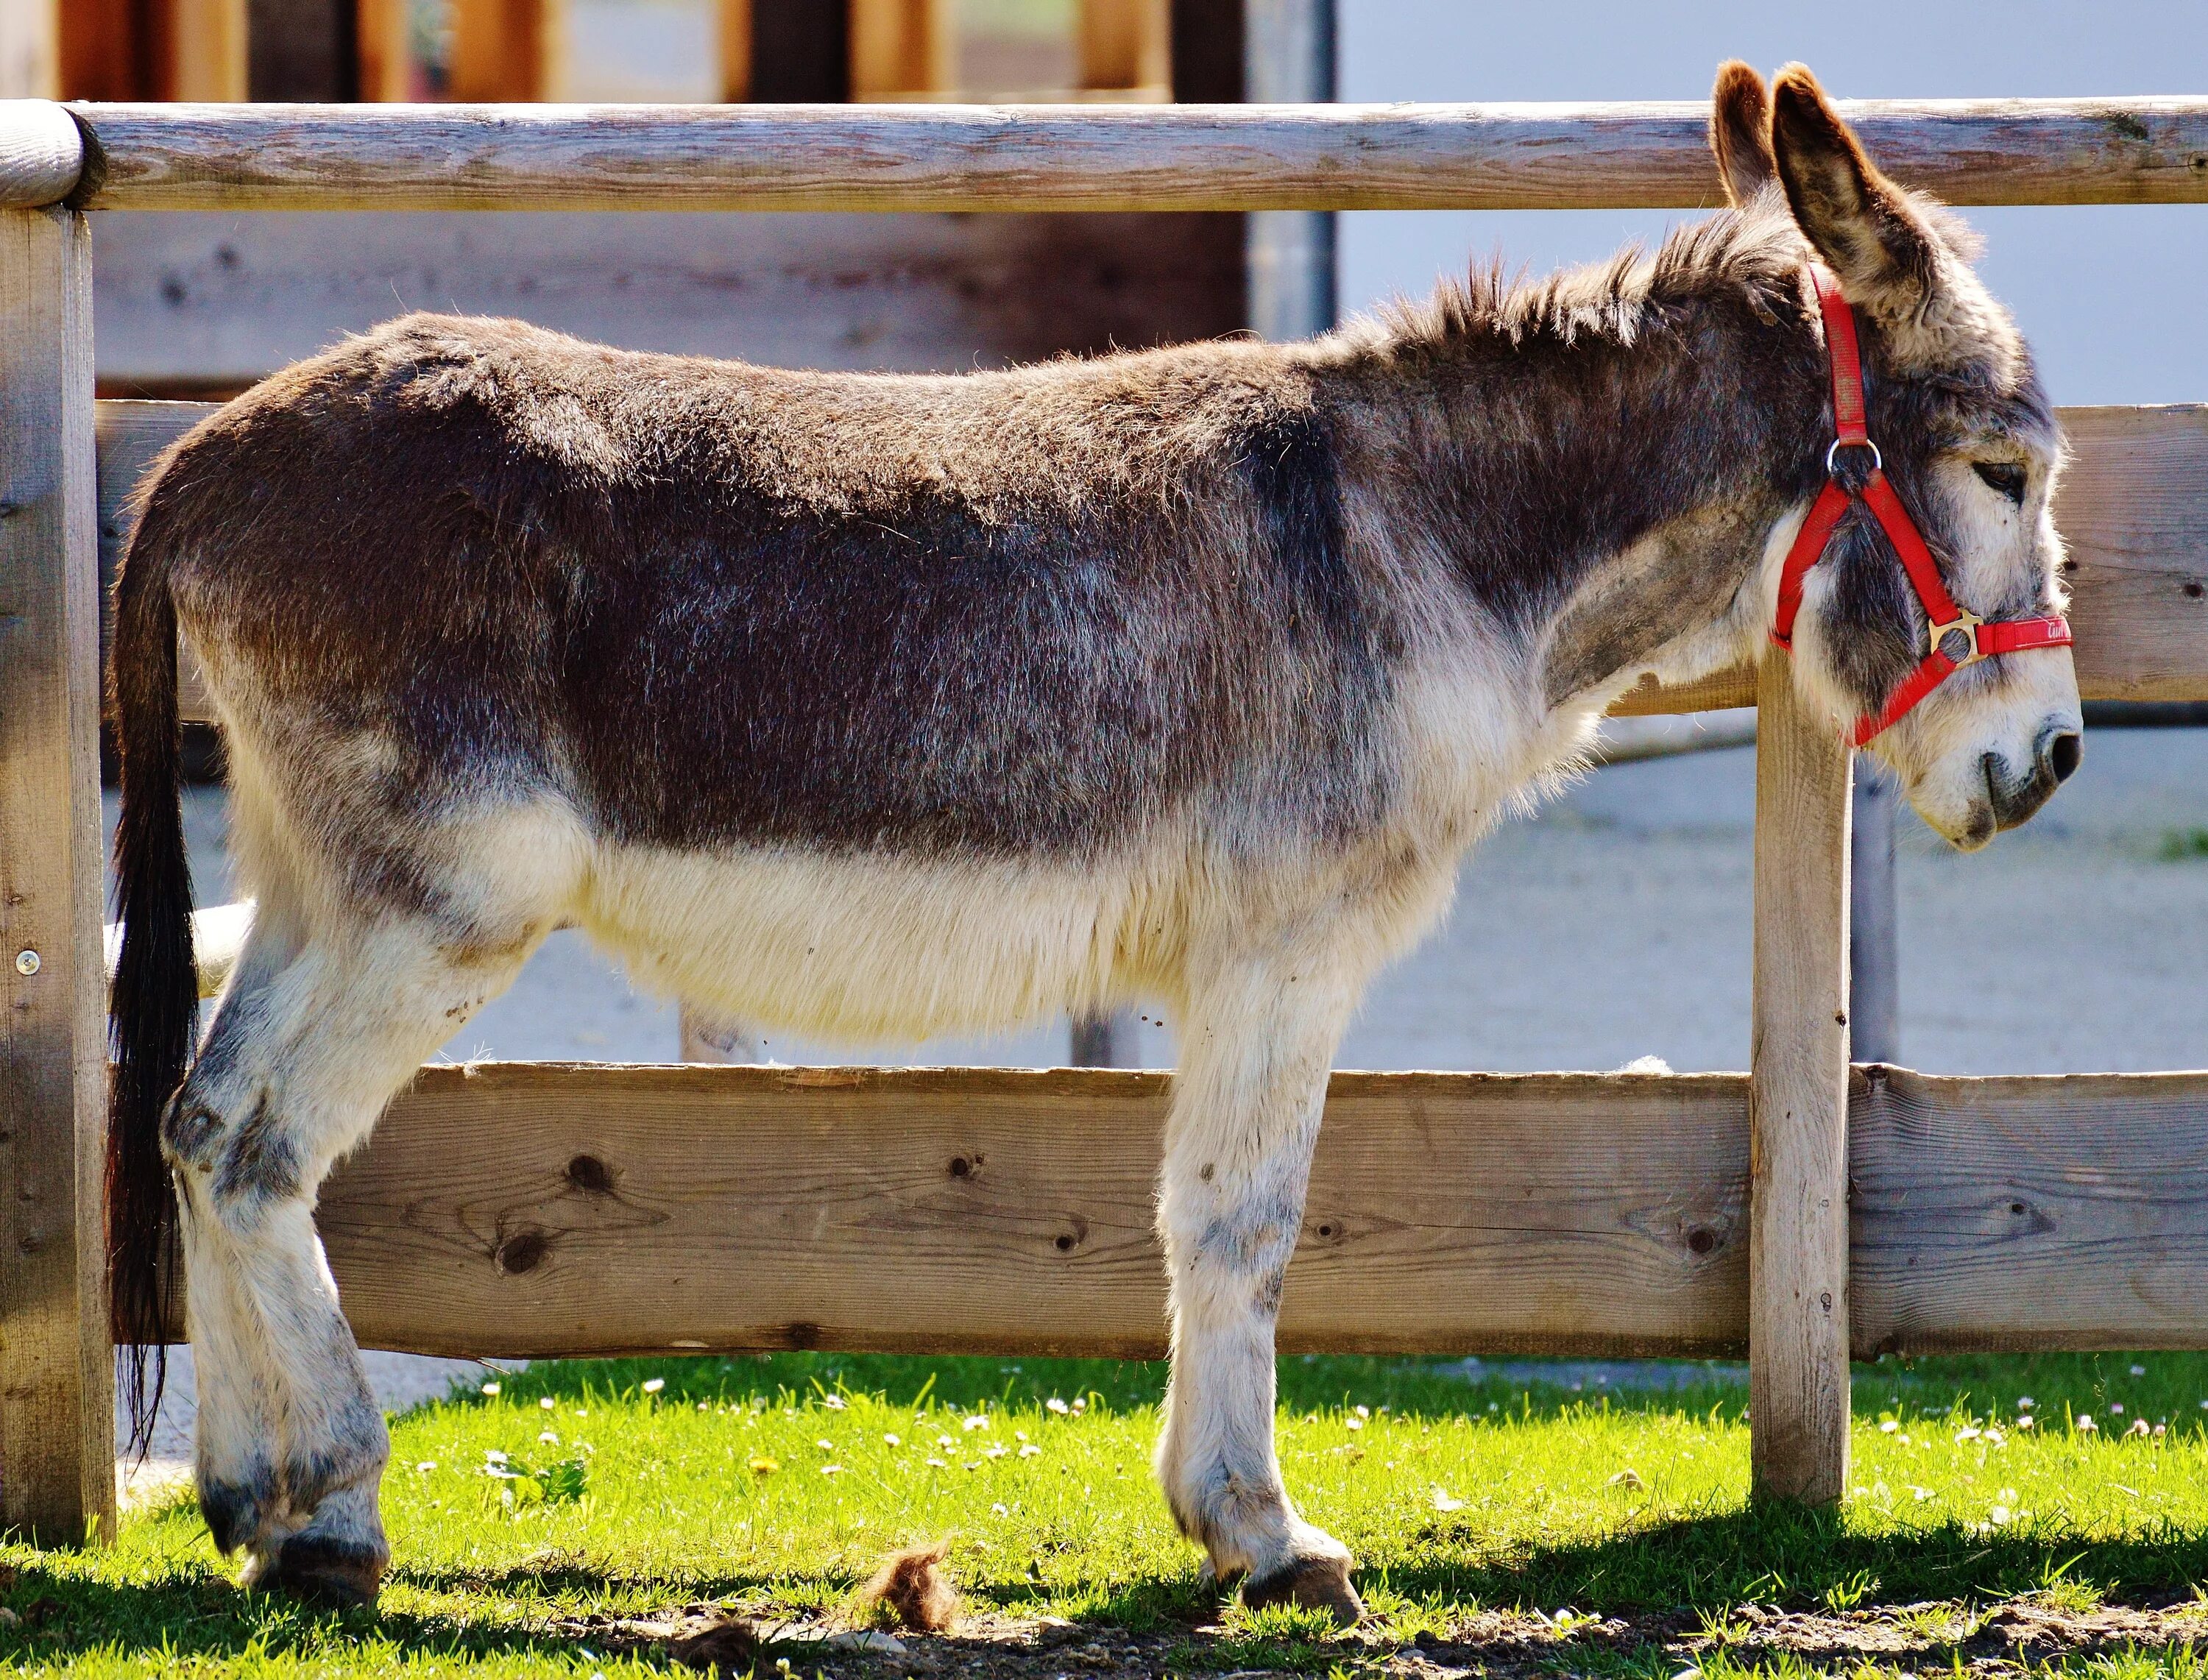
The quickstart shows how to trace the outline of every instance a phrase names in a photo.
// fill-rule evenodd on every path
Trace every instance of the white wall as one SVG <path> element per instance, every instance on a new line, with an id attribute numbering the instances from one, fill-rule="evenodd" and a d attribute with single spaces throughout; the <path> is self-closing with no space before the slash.
<path id="1" fill-rule="evenodd" d="M 2073 96 L 2208 92 L 2208 5 L 2198 0 L 1859 0 L 1842 9 L 1771 0 L 1556 0 L 1540 5 L 1475 0 L 1340 0 L 1341 96 L 1345 100 L 1703 99 L 1721 59 L 1738 56 L 1767 70 L 1800 58 L 1839 97 Z M 2208 325 L 2199 310 L 2208 261 L 2208 206 L 1973 209 L 1967 214 L 1989 240 L 1983 271 L 2032 339 L 2055 401 L 2068 404 L 2208 400 Z M 1540 269 L 1604 255 L 1630 237 L 1651 241 L 1688 212 L 1368 213 L 1346 214 L 1341 231 L 1342 308 L 1363 310 L 1393 294 L 1424 294 L 1438 274 L 1461 272 L 1474 252 Z"/>

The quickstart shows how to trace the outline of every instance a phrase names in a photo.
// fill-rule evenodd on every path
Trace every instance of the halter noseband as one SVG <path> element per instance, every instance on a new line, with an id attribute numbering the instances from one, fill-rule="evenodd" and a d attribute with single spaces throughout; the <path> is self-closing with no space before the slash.
<path id="1" fill-rule="evenodd" d="M 1867 433 L 1860 353 L 1852 313 L 1832 274 L 1815 263 L 1809 269 L 1825 327 L 1836 433 L 1825 457 L 1827 478 L 1785 559 L 1771 641 L 1789 652 L 1808 572 L 1822 556 L 1842 519 L 1857 501 L 1869 508 L 1890 540 L 1928 617 L 1929 651 L 1877 712 L 1859 717 L 1853 728 L 1852 743 L 1859 748 L 1894 723 L 1954 671 L 1991 655 L 2067 645 L 2073 641 L 2067 622 L 2055 615 L 1988 622 L 1957 605 L 1945 588 L 1930 551 L 1882 471 L 1882 457 Z M 1869 448 L 1873 467 L 1859 492 L 1850 491 L 1834 473 L 1838 453 L 1844 447 Z"/>

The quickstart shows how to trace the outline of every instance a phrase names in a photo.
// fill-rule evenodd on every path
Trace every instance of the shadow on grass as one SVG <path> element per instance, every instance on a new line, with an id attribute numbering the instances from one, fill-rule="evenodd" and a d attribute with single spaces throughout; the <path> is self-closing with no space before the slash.
<path id="1" fill-rule="evenodd" d="M 1779 1505 L 1662 1521 L 1586 1542 L 1522 1548 L 1493 1558 L 1437 1557 L 1385 1570 L 1384 1585 L 1413 1600 L 1539 1608 L 1568 1605 L 1581 1612 L 1715 1611 L 1748 1602 L 1800 1610 L 1859 1608 L 1950 1599 L 2003 1599 L 2063 1582 L 2068 1590 L 2142 1604 L 2189 1595 L 2208 1572 L 2208 1533 L 2169 1527 L 2133 1536 L 2091 1539 L 2057 1530 L 2007 1529 L 1984 1534 L 1955 1524 L 1900 1533 L 1872 1534 L 1852 1529 L 1835 1515 Z M 1433 1551 L 1477 1553 L 1477 1532 L 1434 1524 L 1419 1539 Z"/>
<path id="2" fill-rule="evenodd" d="M 1477 1529 L 1434 1523 L 1413 1540 L 1431 1559 L 1365 1573 L 1360 1583 L 1438 1613 L 1518 1606 L 1685 1625 L 1749 1604 L 1804 1610 L 1904 1605 L 1929 1599 L 2002 1600 L 2061 1581 L 2067 1592 L 2140 1605 L 2169 1603 L 2208 1574 L 2208 1533 L 2175 1530 L 2101 1541 L 2033 1532 L 1980 1535 L 1958 1527 L 1883 1536 L 1860 1534 L 1830 1515 L 1773 1506 L 1662 1522 L 1600 1539 L 1481 1557 Z M 21 1560 L 2 1600 L 20 1620 L 0 1630 L 0 1667 L 19 1659 L 54 1663 L 94 1652 L 188 1657 L 388 1653 L 392 1657 L 575 1659 L 593 1635 L 558 1628 L 553 1617 L 647 1616 L 699 1602 L 755 1602 L 793 1584 L 786 1575 L 623 1574 L 562 1557 L 491 1569 L 394 1570 L 392 1583 L 502 1604 L 503 1621 L 398 1611 L 331 1611 L 241 1592 L 201 1564 L 180 1562 L 129 1582 L 93 1581 L 63 1560 Z M 1299 1668 L 1321 1652 L 1299 1629 L 1255 1625 L 1197 1633 L 1221 1616 L 1221 1598 L 1187 1572 L 1107 1586 L 1071 1605 L 1060 1587 L 1008 1582 L 968 1588 L 975 1607 L 1018 1617 L 1049 1606 L 1083 1627 L 1167 1635 L 1188 1667 L 1247 1666 L 1257 1653 Z M 664 1648 L 646 1644 L 639 1652 L 647 1661 L 667 1661 Z"/>
<path id="3" fill-rule="evenodd" d="M 175 1571 L 161 1579 L 118 1582 L 98 1581 L 33 1559 L 15 1563 L 14 1586 L 0 1599 L 18 1619 L 14 1625 L 0 1626 L 0 1671 L 30 1664 L 61 1665 L 91 1653 L 161 1657 L 165 1661 L 291 1655 L 309 1659 L 342 1653 L 354 1659 L 380 1651 L 395 1657 L 462 1659 L 497 1656 L 573 1660 L 580 1641 L 552 1630 L 382 1611 L 329 1610 L 272 1594 L 249 1594 L 210 1571 Z"/>

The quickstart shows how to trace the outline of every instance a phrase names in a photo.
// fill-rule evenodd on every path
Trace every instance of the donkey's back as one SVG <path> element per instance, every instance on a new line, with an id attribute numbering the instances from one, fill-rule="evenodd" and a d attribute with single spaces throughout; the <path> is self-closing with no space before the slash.
<path id="1" fill-rule="evenodd" d="M 657 848 L 794 847 L 972 855 L 1097 855 L 1175 813 L 1336 828 L 1371 815 L 1388 606 L 1345 543 L 1335 421 L 1296 365 L 1263 346 L 1228 345 L 960 378 L 823 375 L 605 350 L 515 322 L 414 315 L 285 372 L 184 440 L 154 483 L 122 584 L 124 597 L 166 585 L 234 738 L 295 764 L 375 763 L 381 827 L 420 801 L 553 791 L 596 836 Z"/>

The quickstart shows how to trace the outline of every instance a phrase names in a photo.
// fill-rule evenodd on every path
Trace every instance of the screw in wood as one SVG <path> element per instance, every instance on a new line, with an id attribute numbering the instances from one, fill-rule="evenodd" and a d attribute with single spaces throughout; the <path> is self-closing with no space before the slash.
<path id="1" fill-rule="evenodd" d="M 39 973 L 41 967 L 41 957 L 35 950 L 27 949 L 19 952 L 15 960 L 15 965 L 18 973 L 26 977 L 33 976 Z"/>

